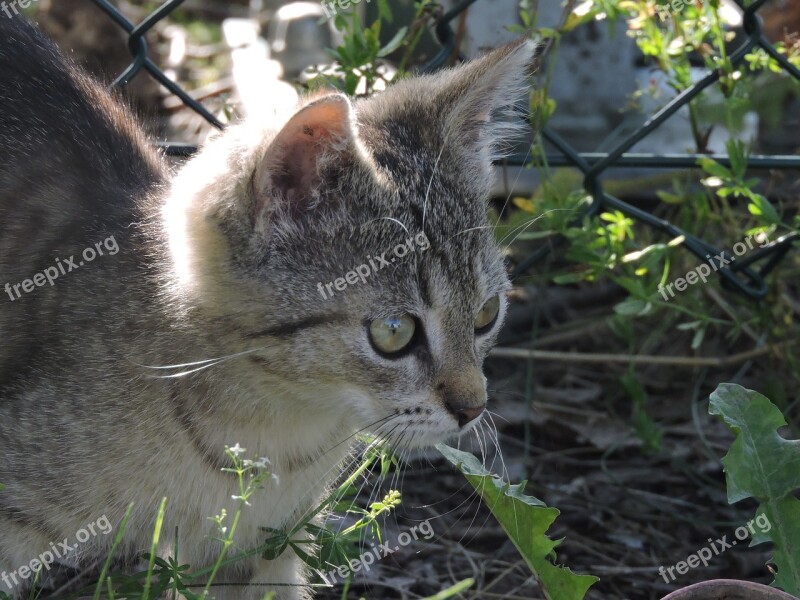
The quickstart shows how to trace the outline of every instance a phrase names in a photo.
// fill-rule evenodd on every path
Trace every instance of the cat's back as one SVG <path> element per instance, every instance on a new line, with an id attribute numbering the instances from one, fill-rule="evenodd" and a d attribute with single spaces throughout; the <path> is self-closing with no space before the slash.
<path id="1" fill-rule="evenodd" d="M 96 209 L 100 218 L 125 212 L 130 206 L 117 192 L 137 193 L 146 190 L 162 176 L 163 168 L 160 160 L 127 110 L 107 92 L 68 61 L 51 41 L 21 17 L 0 20 L 0 150 L 4 159 L 0 162 L 0 210 L 6 211 L 23 199 L 30 203 L 39 195 L 39 205 L 48 208 L 84 207 Z"/>
<path id="2" fill-rule="evenodd" d="M 118 280 L 123 269 L 131 269 L 134 252 L 131 225 L 142 219 L 141 201 L 162 184 L 166 171 L 162 159 L 124 106 L 65 59 L 53 43 L 21 17 L 0 18 L 0 389 L 6 376 L 32 357 L 38 342 L 52 337 L 62 320 L 82 316 L 73 314 L 82 290 L 86 311 L 96 311 L 102 302 L 103 290 L 89 288 Z M 121 250 L 111 261 L 108 248 L 92 263 L 72 273 L 63 261 L 73 255 L 77 266 L 86 248 L 93 248 L 112 237 Z M 57 282 L 44 282 L 35 276 L 54 266 L 60 270 Z"/>

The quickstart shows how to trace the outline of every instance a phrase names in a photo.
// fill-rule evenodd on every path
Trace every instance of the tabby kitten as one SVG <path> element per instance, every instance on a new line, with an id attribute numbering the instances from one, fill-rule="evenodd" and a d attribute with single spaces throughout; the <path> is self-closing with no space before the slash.
<path id="1" fill-rule="evenodd" d="M 105 560 L 115 534 L 75 535 L 92 523 L 110 522 L 115 532 L 129 503 L 135 506 L 119 555 L 132 562 L 150 547 L 154 519 L 162 497 L 168 498 L 162 537 L 180 536 L 180 561 L 199 568 L 212 564 L 221 549 L 209 516 L 235 508 L 235 483 L 225 467 L 224 446 L 239 443 L 250 457 L 268 456 L 276 478 L 255 496 L 238 525 L 237 549 L 256 548 L 265 541 L 262 527 L 289 528 L 308 511 L 347 462 L 354 433 L 365 430 L 403 447 L 429 445 L 474 428 L 487 404 L 482 363 L 504 319 L 507 276 L 485 214 L 492 162 L 500 142 L 525 124 L 507 117 L 513 102 L 524 94 L 534 47 L 526 41 L 508 45 L 462 67 L 399 82 L 380 96 L 355 101 L 334 92 L 306 98 L 292 115 L 253 117 L 218 136 L 174 175 L 122 105 L 75 67 L 22 18 L 0 20 L 0 287 L 0 447 L 0 576 L 0 590 L 20 598 L 32 581 L 31 562 L 65 540 L 73 547 L 41 573 L 46 586 L 57 569 L 86 569 Z M 218 582 L 246 584 L 212 588 L 218 599 L 261 599 L 273 586 L 280 599 L 309 597 L 305 572 L 288 551 L 272 562 L 256 556 L 223 569 Z M 381 268 L 358 282 L 346 274 L 381 257 Z M 320 295 L 318 284 L 337 280 L 332 294 Z M 399 244 L 412 245 L 402 258 L 392 253 Z"/>

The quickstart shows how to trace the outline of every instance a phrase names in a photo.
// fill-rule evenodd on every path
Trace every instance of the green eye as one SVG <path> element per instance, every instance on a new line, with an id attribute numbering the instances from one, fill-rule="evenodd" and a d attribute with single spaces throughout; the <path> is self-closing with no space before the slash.
<path id="1" fill-rule="evenodd" d="M 381 352 L 387 354 L 394 354 L 400 352 L 409 346 L 415 337 L 416 323 L 414 319 L 406 314 L 401 316 L 375 320 L 369 323 L 369 334 L 372 344 Z"/>
<path id="2" fill-rule="evenodd" d="M 479 332 L 491 326 L 497 318 L 500 307 L 500 298 L 498 294 L 486 302 L 479 312 L 475 320 L 475 329 Z"/>

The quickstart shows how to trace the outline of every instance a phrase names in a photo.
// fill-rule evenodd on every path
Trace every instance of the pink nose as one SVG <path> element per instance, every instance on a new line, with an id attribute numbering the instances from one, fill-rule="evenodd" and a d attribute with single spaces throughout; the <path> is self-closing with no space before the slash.
<path id="1" fill-rule="evenodd" d="M 478 407 L 464 406 L 459 406 L 451 404 L 448 401 L 447 406 L 448 411 L 452 413 L 457 419 L 460 427 L 462 428 L 471 422 L 481 417 L 486 407 L 484 404 Z"/>

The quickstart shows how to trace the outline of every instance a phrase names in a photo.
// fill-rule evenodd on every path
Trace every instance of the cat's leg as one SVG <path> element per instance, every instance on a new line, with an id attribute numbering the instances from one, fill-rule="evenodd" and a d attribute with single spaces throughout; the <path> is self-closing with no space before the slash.
<path id="1" fill-rule="evenodd" d="M 5 594 L 11 598 L 18 598 L 20 593 L 21 588 L 18 577 L 16 574 L 14 563 L 0 556 L 0 594 Z"/>
<path id="2" fill-rule="evenodd" d="M 35 576 L 31 568 L 41 565 L 49 569 L 55 557 L 52 551 L 50 542 L 40 530 L 34 526 L 22 525 L 0 511 L 0 590 L 13 599 L 25 597 Z"/>

